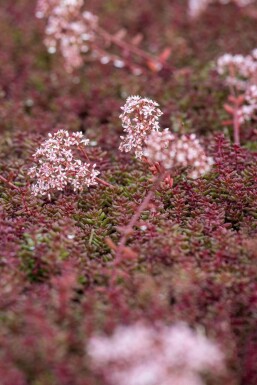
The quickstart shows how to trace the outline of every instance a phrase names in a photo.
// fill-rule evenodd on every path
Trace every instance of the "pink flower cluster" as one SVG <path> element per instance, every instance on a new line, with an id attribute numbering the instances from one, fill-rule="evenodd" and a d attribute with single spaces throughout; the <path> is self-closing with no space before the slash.
<path id="1" fill-rule="evenodd" d="M 139 323 L 129 326 L 122 326 L 117 328 L 112 336 L 93 336 L 89 341 L 87 350 L 92 363 L 93 369 L 102 374 L 111 385 L 203 385 L 204 383 L 200 373 L 205 372 L 220 374 L 224 371 L 223 354 L 219 348 L 204 335 L 199 332 L 192 331 L 187 325 L 182 323 L 170 327 L 159 325 L 157 328 Z"/>
<path id="2" fill-rule="evenodd" d="M 239 91 L 242 95 L 242 102 L 240 102 L 240 106 L 237 112 L 240 123 L 244 123 L 246 121 L 256 117 L 257 107 L 257 49 L 254 49 L 250 54 L 246 56 L 240 55 L 236 55 L 226 54 L 220 57 L 217 62 L 217 70 L 220 75 L 225 76 L 226 82 L 230 87 L 234 88 L 234 94 Z"/>
<path id="3" fill-rule="evenodd" d="M 147 98 L 143 98 L 139 96 L 131 96 L 127 98 L 125 105 L 121 108 L 123 111 L 120 117 L 122 121 L 122 125 L 126 133 L 126 137 L 121 136 L 122 141 L 119 148 L 122 151 L 128 152 L 132 150 L 134 151 L 137 158 L 141 158 L 143 154 L 143 148 L 146 142 L 147 138 L 152 131 L 158 131 L 160 127 L 159 122 L 159 118 L 162 114 L 162 113 L 157 102 Z"/>
<path id="4" fill-rule="evenodd" d="M 95 170 L 95 164 L 84 163 L 79 159 L 74 158 L 74 150 L 79 150 L 83 151 L 84 147 L 88 145 L 89 140 L 84 138 L 82 132 L 70 133 L 65 130 L 60 130 L 54 134 L 48 134 L 48 139 L 42 143 L 41 147 L 37 150 L 33 156 L 37 164 L 29 169 L 29 175 L 37 180 L 35 184 L 32 185 L 32 192 L 35 196 L 48 194 L 49 198 L 51 193 L 57 190 L 59 191 L 64 190 L 67 185 L 71 185 L 74 191 L 82 191 L 85 186 L 96 185 L 96 178 L 100 171 Z"/>
<path id="5" fill-rule="evenodd" d="M 234 86 L 239 90 L 247 88 L 249 84 L 256 83 L 257 81 L 257 49 L 254 49 L 250 54 L 246 56 L 238 54 L 237 55 L 225 54 L 217 60 L 217 72 L 221 75 L 226 77 L 226 81 L 228 85 Z"/>
<path id="6" fill-rule="evenodd" d="M 208 171 L 213 163 L 212 158 L 207 157 L 195 134 L 179 136 L 170 132 L 168 128 L 163 131 L 159 131 L 160 127 L 159 118 L 162 114 L 158 104 L 154 101 L 150 99 L 137 96 L 130 96 L 126 101 L 125 106 L 120 108 L 124 111 L 120 116 L 124 130 L 128 134 L 125 136 L 121 136 L 122 141 L 119 147 L 120 150 L 125 152 L 134 151 L 137 158 L 146 158 L 148 162 L 159 165 L 159 169 L 174 170 L 184 168 L 190 168 L 189 176 L 193 178 L 197 178 Z"/>
<path id="7" fill-rule="evenodd" d="M 253 118 L 256 119 L 257 117 L 257 85 L 253 84 L 255 85 L 248 86 L 250 87 L 246 90 L 245 97 L 245 104 L 243 104 L 239 112 L 240 118 L 241 121 L 244 122 Z"/>
<path id="8" fill-rule="evenodd" d="M 73 12 L 80 8 L 83 4 L 83 0 L 39 0 L 37 1 L 36 10 L 36 16 L 39 18 L 48 17 L 55 8 L 63 9 L 67 9 L 71 12 Z"/>
<path id="9" fill-rule="evenodd" d="M 189 17 L 193 19 L 196 18 L 202 14 L 210 3 L 210 0 L 189 0 L 188 7 L 188 11 Z"/>
<path id="10" fill-rule="evenodd" d="M 147 158 L 147 159 L 153 163 L 158 163 L 163 168 L 167 170 L 180 170 L 184 168 L 189 168 L 189 172 L 188 175 L 192 178 L 197 178 L 209 171 L 213 163 L 213 158 L 206 156 L 205 152 L 195 134 L 178 136 L 172 133 L 167 129 L 161 132 L 153 132 L 149 135 L 146 148 L 144 154 Z"/>
<path id="11" fill-rule="evenodd" d="M 160 57 L 156 58 L 140 49 L 134 41 L 128 42 L 123 39 L 126 34 L 119 32 L 113 35 L 101 27 L 98 21 L 98 17 L 87 11 L 83 12 L 84 0 L 38 0 L 36 12 L 37 17 L 46 19 L 45 37 L 44 42 L 48 49 L 49 53 L 54 54 L 59 49 L 64 59 L 66 69 L 69 73 L 82 65 L 84 60 L 84 54 L 89 52 L 92 59 L 101 61 L 99 62 L 104 65 L 111 63 L 117 68 L 122 68 L 126 67 L 132 71 L 135 75 L 140 75 L 143 70 L 143 66 L 149 67 L 152 71 L 157 72 L 161 70 L 169 55 L 170 50 L 166 49 Z M 135 61 L 130 58 L 128 53 L 136 57 Z M 114 53 L 110 52 L 112 47 L 116 47 Z"/>
<path id="12" fill-rule="evenodd" d="M 95 37 L 95 32 L 98 22 L 98 18 L 90 12 L 82 12 L 83 0 L 68 0 L 50 1 L 49 3 L 45 0 L 41 0 L 38 4 L 36 15 L 41 18 L 44 17 L 48 17 L 47 25 L 45 30 L 46 36 L 44 41 L 49 53 L 55 53 L 59 47 L 61 53 L 65 60 L 65 65 L 68 72 L 70 72 L 75 68 L 79 67 L 83 64 L 83 59 L 82 55 L 90 50 L 90 45 Z"/>
<path id="13" fill-rule="evenodd" d="M 188 10 L 189 16 L 189 17 L 193 18 L 197 18 L 199 16 L 204 12 L 208 5 L 215 2 L 219 2 L 221 4 L 235 3 L 237 6 L 242 7 L 252 4 L 254 0 L 189 0 Z"/>

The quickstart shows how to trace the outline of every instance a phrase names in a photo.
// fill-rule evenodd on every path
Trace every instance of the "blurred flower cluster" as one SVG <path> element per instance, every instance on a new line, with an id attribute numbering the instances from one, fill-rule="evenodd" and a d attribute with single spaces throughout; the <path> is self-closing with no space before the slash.
<path id="1" fill-rule="evenodd" d="M 76 12 L 83 4 L 83 0 L 38 0 L 36 6 L 36 15 L 38 18 L 49 17 L 55 8 L 57 12 L 65 9 L 68 11 L 72 12 Z"/>
<path id="2" fill-rule="evenodd" d="M 225 77 L 226 84 L 236 87 L 237 90 L 245 90 L 248 86 L 252 84 L 257 83 L 257 49 L 254 49 L 250 54 L 245 56 L 240 54 L 233 55 L 227 53 L 218 58 L 217 63 L 217 70 L 220 75 Z"/>
<path id="3" fill-rule="evenodd" d="M 223 354 L 216 345 L 212 342 L 204 335 L 199 332 L 192 331 L 187 325 L 182 323 L 169 327 L 161 325 L 155 328 L 141 323 L 137 323 L 130 326 L 123 326 L 117 327 L 112 336 L 94 336 L 89 340 L 88 349 L 88 353 L 91 359 L 93 367 L 103 375 L 110 384 L 115 385 L 167 385 L 171 384 L 178 385 L 203 385 L 204 383 L 201 377 L 201 373 L 206 372 L 219 374 L 224 370 Z"/>
<path id="4" fill-rule="evenodd" d="M 225 109 L 232 115 L 237 115 L 236 117 L 240 124 L 242 124 L 249 120 L 256 118 L 257 104 L 257 49 L 253 49 L 251 53 L 245 56 L 240 54 L 235 55 L 225 54 L 217 59 L 217 71 L 220 75 L 225 77 L 225 81 L 230 89 L 230 99 L 231 105 L 226 105 Z"/>
<path id="5" fill-rule="evenodd" d="M 188 10 L 189 14 L 189 17 L 194 18 L 196 18 L 202 14 L 205 10 L 209 4 L 217 2 L 221 4 L 235 3 L 238 7 L 243 7 L 251 4 L 255 0 L 189 0 Z"/>
<path id="6" fill-rule="evenodd" d="M 98 18 L 90 12 L 82 12 L 83 0 L 67 0 L 48 2 L 44 0 L 39 2 L 36 14 L 38 18 L 46 17 L 48 18 L 47 25 L 45 30 L 46 36 L 44 40 L 46 46 L 51 54 L 55 53 L 59 47 L 61 53 L 65 60 L 64 61 L 67 71 L 71 72 L 73 69 L 81 66 L 83 62 L 82 54 L 88 52 L 90 48 L 90 43 L 95 39 L 95 31 L 97 27 Z"/>
<path id="7" fill-rule="evenodd" d="M 190 177 L 195 179 L 209 171 L 213 163 L 213 158 L 206 156 L 205 152 L 195 134 L 185 135 L 180 136 L 173 134 L 167 129 L 161 132 L 153 132 L 149 135 L 144 153 L 147 159 L 153 163 L 157 163 L 164 169 L 173 171 L 188 168 Z"/>
<path id="8" fill-rule="evenodd" d="M 81 67 L 84 61 L 84 54 L 89 52 L 91 55 L 91 59 L 100 61 L 100 63 L 105 65 L 111 63 L 117 68 L 122 68 L 127 67 L 136 75 L 140 75 L 145 65 L 154 72 L 158 72 L 162 68 L 170 53 L 170 49 L 165 49 L 158 58 L 154 58 L 149 54 L 139 48 L 136 42 L 138 38 L 126 42 L 123 38 L 125 34 L 122 30 L 113 35 L 101 27 L 98 22 L 98 17 L 91 12 L 83 10 L 84 0 L 38 0 L 36 11 L 36 16 L 41 19 L 46 19 L 45 37 L 44 41 L 49 53 L 54 54 L 59 49 L 63 57 L 66 70 L 70 72 L 77 68 Z M 135 62 L 129 58 L 128 52 L 137 58 Z M 110 51 L 111 45 L 116 47 L 115 53 Z M 121 52 L 117 53 L 117 48 Z"/>
<path id="9" fill-rule="evenodd" d="M 246 90 L 245 97 L 245 104 L 242 105 L 241 110 L 241 114 L 240 118 L 242 122 L 244 122 L 251 119 L 255 119 L 257 118 L 256 113 L 257 115 L 257 85 L 253 84 Z"/>

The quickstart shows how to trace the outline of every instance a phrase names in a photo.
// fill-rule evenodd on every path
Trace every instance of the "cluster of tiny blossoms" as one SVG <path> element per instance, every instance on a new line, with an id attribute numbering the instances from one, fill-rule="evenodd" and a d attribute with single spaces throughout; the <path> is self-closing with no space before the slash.
<path id="1" fill-rule="evenodd" d="M 89 52 L 91 44 L 94 40 L 95 36 L 95 31 L 98 24 L 98 18 L 90 12 L 82 12 L 83 0 L 53 0 L 49 2 L 45 0 L 39 0 L 36 13 L 37 17 L 41 18 L 46 17 L 48 19 L 45 31 L 46 37 L 44 40 L 49 52 L 53 54 L 59 48 L 61 53 L 65 60 L 65 64 L 67 71 L 71 72 L 73 69 L 81 66 L 83 62 L 83 53 Z"/>
<path id="2" fill-rule="evenodd" d="M 203 13 L 205 9 L 206 9 L 210 2 L 210 0 L 189 0 L 188 7 L 188 11 L 189 17 L 193 19 L 196 18 Z"/>
<path id="3" fill-rule="evenodd" d="M 162 114 L 162 113 L 157 102 L 147 98 L 142 98 L 139 96 L 131 96 L 127 98 L 125 105 L 121 108 L 123 111 L 120 117 L 122 121 L 122 125 L 126 133 L 126 137 L 121 136 L 122 141 L 119 148 L 122 151 L 128 152 L 132 150 L 134 151 L 137 158 L 141 158 L 143 154 L 143 148 L 149 135 L 153 131 L 158 131 L 160 127 L 159 122 L 159 118 Z"/>
<path id="4" fill-rule="evenodd" d="M 111 385 L 204 385 L 201 375 L 202 372 L 219 373 L 223 372 L 223 354 L 215 344 L 207 339 L 207 337 L 199 332 L 192 331 L 187 325 L 181 323 L 170 327 L 160 325 L 156 328 L 139 323 L 130 326 L 118 327 L 112 336 L 95 336 L 90 339 L 88 346 L 88 353 L 92 363 L 93 369 L 101 373 Z"/>
<path id="5" fill-rule="evenodd" d="M 241 122 L 244 122 L 253 118 L 256 119 L 257 117 L 257 85 L 250 85 L 245 94 L 245 103 L 241 108 L 239 112 L 239 114 Z"/>
<path id="6" fill-rule="evenodd" d="M 53 54 L 59 49 L 64 59 L 65 66 L 67 71 L 71 72 L 82 65 L 84 61 L 84 53 L 90 53 L 91 59 L 97 60 L 104 65 L 111 63 L 117 68 L 122 68 L 126 67 L 134 74 L 138 76 L 142 73 L 144 66 L 155 72 L 160 71 L 168 57 L 170 50 L 166 48 L 161 56 L 155 57 L 140 49 L 134 41 L 126 41 L 123 39 L 125 34 L 121 32 L 113 35 L 99 25 L 98 17 L 89 12 L 83 12 L 84 0 L 38 0 L 36 12 L 37 17 L 46 19 L 45 39 L 44 40 L 49 52 Z M 115 52 L 112 52 L 112 47 L 116 47 Z M 135 58 L 133 61 L 129 54 Z"/>
<path id="7" fill-rule="evenodd" d="M 257 111 L 257 49 L 254 49 L 250 54 L 246 56 L 242 55 L 236 55 L 226 54 L 220 57 L 217 62 L 217 70 L 220 75 L 225 76 L 226 83 L 231 87 L 240 92 L 243 101 L 240 106 L 238 110 L 238 115 L 241 124 L 248 120 L 254 118 Z"/>
<path id="8" fill-rule="evenodd" d="M 237 6 L 242 7 L 249 5 L 255 1 L 253 0 L 189 0 L 188 11 L 190 19 L 191 18 L 196 18 L 201 15 L 202 12 L 204 12 L 208 5 L 212 3 L 217 2 L 221 4 L 235 3 Z"/>
<path id="9" fill-rule="evenodd" d="M 193 178 L 197 178 L 207 172 L 213 163 L 212 157 L 207 157 L 199 141 L 194 134 L 180 136 L 173 134 L 167 129 L 163 131 L 159 131 L 160 127 L 159 118 L 162 114 L 158 104 L 154 101 L 150 99 L 137 96 L 130 96 L 126 101 L 124 107 L 120 107 L 123 111 L 120 117 L 122 121 L 122 125 L 127 135 L 121 137 L 122 141 L 119 147 L 120 150 L 126 152 L 133 151 L 136 157 L 141 159 L 143 157 L 153 164 L 157 164 L 163 169 L 175 171 L 177 169 L 190 168 L 189 176 Z"/>
<path id="10" fill-rule="evenodd" d="M 250 54 L 245 56 L 238 54 L 237 55 L 225 54 L 217 59 L 217 71 L 220 75 L 225 76 L 227 84 L 234 86 L 239 90 L 243 90 L 247 88 L 249 84 L 257 83 L 257 49 L 254 49 Z"/>
<path id="11" fill-rule="evenodd" d="M 167 170 L 180 170 L 185 168 L 189 169 L 188 175 L 192 178 L 197 178 L 209 171 L 213 163 L 213 159 L 205 154 L 205 152 L 195 134 L 177 136 L 167 129 L 161 132 L 153 132 L 149 135 L 146 148 L 144 154 L 147 159 L 153 163 L 158 163 L 163 168 Z"/>
<path id="12" fill-rule="evenodd" d="M 36 16 L 39 18 L 48 17 L 54 8 L 58 7 L 62 8 L 64 7 L 69 8 L 70 12 L 71 11 L 78 8 L 78 7 L 83 5 L 83 0 L 38 0 L 36 6 Z"/>
<path id="13" fill-rule="evenodd" d="M 48 195 L 57 190 L 61 191 L 68 185 L 72 186 L 74 191 L 81 191 L 84 186 L 96 185 L 96 178 L 99 173 L 95 168 L 95 164 L 84 163 L 79 159 L 74 158 L 74 150 L 84 150 L 84 147 L 88 145 L 89 140 L 84 138 L 82 132 L 70 133 L 65 130 L 60 130 L 54 134 L 48 134 L 48 139 L 42 143 L 41 147 L 37 150 L 33 156 L 36 163 L 29 171 L 29 175 L 34 178 L 36 178 L 36 183 L 32 185 L 32 192 L 35 196 L 40 195 Z"/>

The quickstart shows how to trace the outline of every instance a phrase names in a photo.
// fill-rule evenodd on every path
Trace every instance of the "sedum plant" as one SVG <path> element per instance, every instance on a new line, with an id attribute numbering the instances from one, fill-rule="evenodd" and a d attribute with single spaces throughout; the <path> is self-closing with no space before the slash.
<path id="1" fill-rule="evenodd" d="M 152 100 L 147 98 L 143 98 L 139 96 L 131 96 L 127 98 L 125 105 L 121 107 L 122 113 L 120 116 L 124 130 L 127 136 L 121 136 L 122 141 L 119 147 L 120 151 L 128 152 L 133 151 L 135 154 L 136 158 L 142 158 L 143 154 L 143 148 L 149 135 L 153 131 L 159 131 L 160 127 L 159 120 L 160 116 L 163 114 L 159 107 L 158 103 Z"/>
<path id="2" fill-rule="evenodd" d="M 191 19 L 195 19 L 199 17 L 205 10 L 208 6 L 210 4 L 216 2 L 223 4 L 233 3 L 237 5 L 239 7 L 244 7 L 249 5 L 253 3 L 255 1 L 253 0 L 189 0 L 188 9 L 189 16 Z"/>
<path id="3" fill-rule="evenodd" d="M 216 67 L 219 74 L 225 78 L 225 81 L 229 88 L 230 94 L 228 98 L 228 102 L 224 105 L 225 111 L 233 118 L 225 123 L 231 124 L 233 128 L 234 144 L 240 145 L 241 126 L 248 121 L 257 119 L 257 49 L 255 49 L 247 56 L 236 54 L 238 55 L 225 54 L 218 58 Z"/>
<path id="4" fill-rule="evenodd" d="M 163 181 L 171 188 L 173 185 L 173 177 L 185 169 L 188 171 L 188 176 L 195 179 L 209 171 L 213 163 L 213 159 L 206 155 L 199 141 L 194 134 L 181 136 L 171 133 L 168 128 L 160 132 L 159 118 L 162 114 L 158 104 L 153 100 L 136 96 L 130 96 L 122 108 L 123 112 L 120 116 L 124 130 L 128 135 L 125 137 L 121 136 L 122 141 L 119 148 L 122 151 L 130 151 L 134 152 L 136 157 L 147 163 L 155 176 L 152 187 L 144 198 L 129 222 L 124 231 L 118 246 L 116 255 L 118 261 L 123 251 L 129 252 L 125 247 L 127 239 L 139 219 L 141 214 L 147 207 L 151 200 L 156 189 L 160 186 Z"/>
<path id="5" fill-rule="evenodd" d="M 32 186 L 32 191 L 33 195 L 48 195 L 49 199 L 54 191 L 63 191 L 67 186 L 71 186 L 74 192 L 78 191 L 82 191 L 85 186 L 89 187 L 99 183 L 108 184 L 97 177 L 100 172 L 95 168 L 97 164 L 92 164 L 88 159 L 85 148 L 89 143 L 88 139 L 84 138 L 82 132 L 70 133 L 66 130 L 61 129 L 54 134 L 48 134 L 48 139 L 44 141 L 33 155 L 36 165 L 29 169 L 29 174 L 31 178 L 36 178 L 36 182 Z M 76 150 L 86 156 L 88 162 L 83 162 L 78 158 L 76 156 Z"/>
<path id="6" fill-rule="evenodd" d="M 143 155 L 152 163 L 155 164 L 156 168 L 159 172 L 163 172 L 165 170 L 171 170 L 175 173 L 180 170 L 189 169 L 188 176 L 195 179 L 208 172 L 213 164 L 213 159 L 205 154 L 204 150 L 201 145 L 195 134 L 177 136 L 167 129 L 161 132 L 153 132 L 149 135 L 146 148 Z"/>
<path id="7" fill-rule="evenodd" d="M 122 68 L 126 67 L 132 71 L 135 75 L 140 75 L 146 66 L 154 72 L 160 71 L 163 67 L 170 54 L 170 49 L 166 48 L 157 58 L 139 48 L 138 44 L 141 39 L 135 38 L 132 42 L 124 40 L 124 31 L 120 31 L 113 35 L 101 27 L 97 16 L 88 11 L 83 11 L 84 0 L 38 0 L 36 14 L 37 17 L 46 19 L 45 37 L 44 42 L 49 52 L 53 54 L 59 49 L 64 59 L 65 67 L 68 72 L 72 72 L 73 70 L 82 66 L 85 54 L 90 53 L 92 59 L 97 60 L 102 64 L 112 63 L 117 68 Z M 112 52 L 111 47 L 115 47 L 120 52 L 116 53 Z M 132 61 L 129 56 L 133 57 Z"/>

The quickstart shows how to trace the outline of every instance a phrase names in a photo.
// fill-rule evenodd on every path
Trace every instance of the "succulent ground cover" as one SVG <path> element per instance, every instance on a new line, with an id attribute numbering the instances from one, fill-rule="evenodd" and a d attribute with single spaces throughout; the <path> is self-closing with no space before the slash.
<path id="1" fill-rule="evenodd" d="M 102 28 L 114 35 L 123 28 L 127 31 L 126 42 L 140 34 L 140 49 L 156 57 L 170 47 L 170 55 L 158 72 L 150 62 L 137 73 L 128 65 L 118 69 L 112 62 L 104 64 L 88 55 L 82 65 L 71 72 L 66 70 L 61 53 L 49 54 L 44 44 L 45 22 L 35 17 L 36 0 L 0 1 L 0 240 L 0 383 L 4 385 L 157 385 L 154 373 L 151 379 L 134 375 L 134 369 L 143 372 L 152 361 L 139 351 L 140 368 L 122 351 L 124 362 L 120 363 L 112 351 L 118 348 L 117 341 L 125 341 L 125 350 L 134 348 L 126 343 L 126 335 L 138 335 L 160 358 L 167 349 L 173 362 L 171 368 L 162 362 L 158 368 L 164 377 L 157 376 L 160 384 L 185 385 L 257 385 L 257 379 L 257 161 L 257 123 L 254 115 L 240 126 L 240 145 L 235 145 L 230 115 L 224 107 L 231 96 L 229 87 L 216 69 L 217 59 L 226 53 L 246 55 L 257 47 L 257 6 L 253 3 L 240 8 L 231 1 L 227 5 L 213 2 L 195 19 L 188 18 L 188 1 L 86 0 L 86 10 L 98 16 Z M 175 135 L 197 135 L 207 155 L 213 159 L 212 168 L 205 174 L 193 180 L 182 170 L 168 183 L 158 184 L 148 204 L 126 239 L 123 250 L 116 250 L 127 225 L 152 187 L 155 175 L 147 163 L 127 152 L 121 152 L 119 148 L 124 131 L 120 117 L 122 107 L 129 95 L 137 95 L 157 101 L 163 114 L 159 116 L 160 126 Z M 49 199 L 47 195 L 33 195 L 30 170 L 35 164 L 33 155 L 47 139 L 49 133 L 53 135 L 59 130 L 67 130 L 70 134 L 81 132 L 87 140 L 87 157 L 100 173 L 99 178 L 105 182 L 74 189 L 69 184 L 61 191 L 55 191 Z M 183 347 L 177 354 L 189 354 L 182 365 L 174 352 L 179 344 Z M 113 356 L 111 363 L 100 354 L 102 345 Z M 214 358 L 211 363 L 203 359 L 203 352 Z M 128 374 L 123 366 L 127 359 L 130 364 Z M 93 349 L 100 335 L 99 351 Z M 187 368 L 180 377 L 179 365 Z"/>

